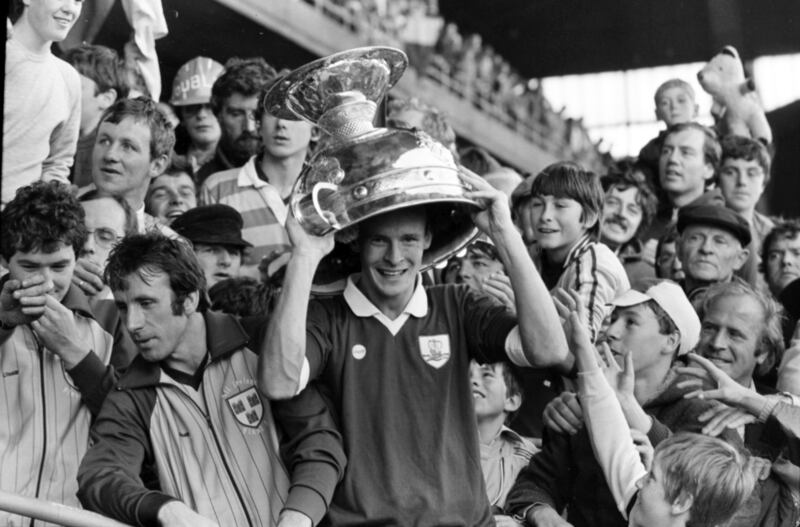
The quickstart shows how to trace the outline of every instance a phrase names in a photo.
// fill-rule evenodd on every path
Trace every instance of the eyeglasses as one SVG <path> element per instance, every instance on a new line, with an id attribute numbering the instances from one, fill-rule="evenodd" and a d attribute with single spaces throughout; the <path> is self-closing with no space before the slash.
<path id="1" fill-rule="evenodd" d="M 108 249 L 112 248 L 115 245 L 123 238 L 116 233 L 116 232 L 110 229 L 101 227 L 97 229 L 88 229 L 88 233 L 93 236 L 96 244 L 100 247 Z"/>

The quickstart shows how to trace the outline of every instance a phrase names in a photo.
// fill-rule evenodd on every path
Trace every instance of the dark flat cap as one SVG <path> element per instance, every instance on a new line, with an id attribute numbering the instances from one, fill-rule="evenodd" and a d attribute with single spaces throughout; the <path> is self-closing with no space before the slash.
<path id="1" fill-rule="evenodd" d="M 229 206 L 221 204 L 215 204 L 196 207 L 185 212 L 176 218 L 170 226 L 176 232 L 193 243 L 241 247 L 252 247 L 252 244 L 242 238 L 243 220 L 239 212 Z"/>
<path id="2" fill-rule="evenodd" d="M 751 240 L 751 234 L 749 224 L 744 218 L 734 211 L 726 207 L 715 205 L 690 205 L 680 209 L 678 217 L 677 226 L 678 232 L 682 233 L 685 228 L 690 225 L 705 225 L 719 228 L 729 232 L 740 241 L 743 247 L 747 246 Z"/>

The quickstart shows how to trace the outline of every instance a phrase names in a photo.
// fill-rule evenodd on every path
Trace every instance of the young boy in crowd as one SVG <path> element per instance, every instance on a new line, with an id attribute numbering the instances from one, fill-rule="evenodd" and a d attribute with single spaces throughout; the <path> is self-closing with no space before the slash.
<path id="1" fill-rule="evenodd" d="M 698 109 L 693 88 L 688 82 L 675 78 L 662 83 L 657 89 L 654 96 L 656 118 L 664 123 L 667 129 L 675 124 L 693 121 L 697 117 Z M 650 170 L 653 175 L 657 175 L 659 170 L 658 163 L 665 136 L 665 131 L 661 131 L 658 136 L 647 143 L 641 150 L 638 157 L 638 161 Z M 657 177 L 652 183 L 658 188 Z"/>
<path id="2" fill-rule="evenodd" d="M 520 470 L 527 465 L 531 457 L 538 450 L 534 444 L 505 425 L 521 407 L 523 396 L 521 386 L 510 364 L 502 362 L 481 365 L 473 360 L 470 364 L 470 379 L 480 442 L 481 462 L 488 496 L 495 513 L 503 513 L 507 494 L 513 485 Z"/>
<path id="3" fill-rule="evenodd" d="M 44 0 L 12 0 L 6 4 L 9 8 L 9 18 L 13 25 L 11 36 L 5 43 L 5 71 L 3 117 L 2 176 L 2 193 L 0 197 L 0 209 L 13 199 L 17 189 L 39 180 L 67 182 L 75 154 L 80 122 L 81 82 L 76 71 L 65 62 L 51 54 L 51 44 L 64 40 L 80 14 L 83 2 L 48 2 Z"/>
<path id="4" fill-rule="evenodd" d="M 598 242 L 604 195 L 598 176 L 574 163 L 565 162 L 550 165 L 535 177 L 531 183 L 528 199 L 530 227 L 539 249 L 537 264 L 545 284 L 552 291 L 555 287 L 578 291 L 588 309 L 591 334 L 595 339 L 607 312 L 607 305 L 616 297 L 631 287 L 625 270 L 616 255 L 605 245 Z"/>
<path id="5" fill-rule="evenodd" d="M 125 76 L 120 70 L 120 61 L 117 52 L 105 46 L 84 44 L 66 51 L 64 59 L 78 71 L 81 83 L 81 107 L 80 130 L 74 164 L 72 168 L 72 183 L 79 187 L 83 187 L 92 183 L 92 153 L 101 116 L 117 99 L 127 97 L 128 90 Z"/>

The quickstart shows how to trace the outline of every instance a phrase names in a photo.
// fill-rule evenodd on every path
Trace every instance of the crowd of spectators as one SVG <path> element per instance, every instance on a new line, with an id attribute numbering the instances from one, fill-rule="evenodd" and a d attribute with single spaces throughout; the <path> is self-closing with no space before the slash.
<path id="1" fill-rule="evenodd" d="M 357 34 L 368 45 L 392 45 L 403 48 L 408 55 L 410 64 L 421 76 L 425 76 L 443 85 L 456 96 L 470 101 L 477 109 L 492 116 L 556 157 L 568 157 L 589 166 L 602 163 L 599 147 L 589 136 L 586 128 L 579 119 L 568 118 L 563 115 L 564 109 L 555 109 L 543 95 L 538 80 L 525 78 L 477 34 L 462 35 L 456 24 L 441 18 L 436 0 L 407 0 L 395 2 L 383 2 L 371 0 L 307 0 L 334 20 L 344 25 Z"/>
<path id="2" fill-rule="evenodd" d="M 167 103 L 140 95 L 113 49 L 86 43 L 56 59 L 49 46 L 64 39 L 81 11 L 79 0 L 13 0 L 6 50 L 0 250 L 0 384 L 7 404 L 0 406 L 0 490 L 97 512 L 131 525 L 280 525 L 680 526 L 797 527 L 800 518 L 800 222 L 759 213 L 758 201 L 770 182 L 771 146 L 749 137 L 724 136 L 696 122 L 694 94 L 686 81 L 668 79 L 654 92 L 655 111 L 666 127 L 637 157 L 599 175 L 566 158 L 534 174 L 519 174 L 477 146 L 460 150 L 446 116 L 425 101 L 394 99 L 388 106 L 387 127 L 424 132 L 444 146 L 436 154 L 457 158 L 479 235 L 439 267 L 425 268 L 438 235 L 436 209 L 421 205 L 384 212 L 363 220 L 344 248 L 361 267 L 334 291 L 315 289 L 314 276 L 337 243 L 335 232 L 316 237 L 303 229 L 290 208 L 296 181 L 324 140 L 315 125 L 270 114 L 264 96 L 282 78 L 265 57 L 232 58 L 224 64 L 194 56 L 177 71 Z M 454 77 L 469 74 L 471 88 L 497 103 L 506 93 L 482 83 L 507 67 L 473 35 L 462 45 L 441 44 L 437 50 Z M 411 1 L 340 4 L 382 20 L 399 35 L 406 10 L 436 16 L 435 4 Z M 0 504 L 0 524 L 29 526 L 32 522 Z M 440 41 L 455 40 L 458 31 L 445 25 Z"/>

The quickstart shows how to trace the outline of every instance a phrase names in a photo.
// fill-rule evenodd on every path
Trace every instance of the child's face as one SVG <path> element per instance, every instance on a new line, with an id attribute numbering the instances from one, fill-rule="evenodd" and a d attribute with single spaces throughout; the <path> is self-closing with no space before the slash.
<path id="1" fill-rule="evenodd" d="M 581 206 L 576 200 L 564 197 L 558 198 L 551 195 L 544 195 L 540 196 L 533 196 L 531 200 L 531 212 L 534 236 L 543 250 L 547 251 L 549 257 L 556 262 L 562 262 L 576 241 L 581 238 L 594 223 L 597 219 L 594 215 L 590 218 L 584 214 Z"/>
<path id="2" fill-rule="evenodd" d="M 694 120 L 697 114 L 697 106 L 694 100 L 684 88 L 673 86 L 662 91 L 658 99 L 656 109 L 656 115 L 657 119 L 662 120 L 669 126 Z"/>
<path id="3" fill-rule="evenodd" d="M 479 365 L 474 359 L 470 363 L 470 380 L 476 417 L 479 419 L 496 417 L 502 414 L 516 410 L 514 406 L 514 401 L 507 397 L 507 388 L 504 378 L 501 364 L 489 364 Z"/>
<path id="4" fill-rule="evenodd" d="M 663 482 L 663 472 L 660 460 L 656 457 L 649 473 L 640 479 L 636 484 L 639 490 L 636 501 L 631 512 L 629 524 L 630 527 L 657 527 L 671 525 L 674 519 L 672 505 L 666 498 Z"/>
<path id="5" fill-rule="evenodd" d="M 479 251 L 468 250 L 466 255 L 462 259 L 457 279 L 458 283 L 463 283 L 478 291 L 483 290 L 483 282 L 495 273 L 504 274 L 504 267 L 502 262 L 494 259 Z"/>

